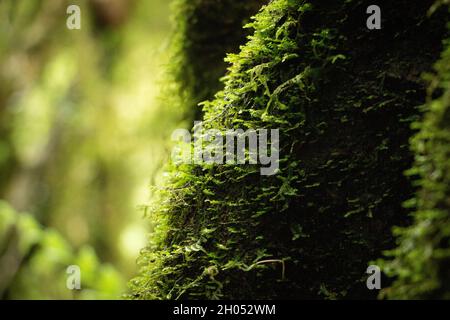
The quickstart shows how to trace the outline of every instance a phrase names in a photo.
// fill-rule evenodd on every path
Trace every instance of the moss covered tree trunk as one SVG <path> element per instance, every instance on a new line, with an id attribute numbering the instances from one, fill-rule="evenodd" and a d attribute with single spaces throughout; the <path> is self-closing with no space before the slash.
<path id="1" fill-rule="evenodd" d="M 176 0 L 173 5 L 174 13 L 174 24 L 175 30 L 172 42 L 172 55 L 171 74 L 177 86 L 177 92 L 182 108 L 186 113 L 187 118 L 197 120 L 201 119 L 201 109 L 198 105 L 199 103 L 213 98 L 215 93 L 223 87 L 220 79 L 225 73 L 227 65 L 224 60 L 227 53 L 237 52 L 240 45 L 244 43 L 246 37 L 250 32 L 242 27 L 250 21 L 250 17 L 256 13 L 269 0 L 248 0 L 244 1 L 226 0 Z"/>
<path id="2" fill-rule="evenodd" d="M 431 82 L 424 120 L 416 124 L 420 131 L 412 141 L 412 149 L 416 154 L 414 167 L 408 172 L 412 175 L 420 177 L 416 184 L 420 187 L 415 197 L 407 203 L 414 209 L 414 222 L 409 228 L 397 229 L 398 241 L 398 247 L 389 254 L 393 259 L 388 262 L 384 262 L 384 270 L 391 276 L 395 276 L 395 281 L 391 287 L 382 291 L 382 297 L 398 299 L 450 299 L 450 39 L 446 39 L 442 56 L 435 67 L 435 73 L 429 77 Z"/>
<path id="3" fill-rule="evenodd" d="M 258 14 L 253 24 L 254 34 L 238 54 L 228 56 L 229 72 L 225 78 L 225 89 L 205 106 L 204 127 L 218 129 L 280 129 L 280 150 L 279 173 L 261 177 L 259 165 L 185 165 L 173 168 L 172 177 L 161 194 L 161 201 L 154 211 L 161 224 L 151 243 L 140 257 L 141 275 L 131 282 L 134 298 L 144 298 L 374 298 L 378 292 L 368 290 L 365 282 L 367 264 L 393 245 L 391 226 L 407 224 L 408 211 L 401 204 L 412 196 L 413 188 L 403 173 L 413 163 L 408 141 L 412 134 L 411 123 L 420 118 L 420 108 L 426 96 L 421 74 L 429 70 L 441 51 L 448 15 L 443 11 L 427 17 L 432 1 L 379 1 L 383 17 L 381 30 L 368 30 L 366 25 L 368 1 L 322 1 L 274 0 Z"/>

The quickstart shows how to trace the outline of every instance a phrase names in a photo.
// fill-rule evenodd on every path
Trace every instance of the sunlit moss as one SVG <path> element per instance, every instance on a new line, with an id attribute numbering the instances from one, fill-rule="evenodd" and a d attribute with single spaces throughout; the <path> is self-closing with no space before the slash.
<path id="1" fill-rule="evenodd" d="M 407 222 L 407 210 L 400 205 L 414 192 L 403 173 L 413 161 L 407 142 L 413 132 L 409 125 L 421 115 L 417 107 L 424 102 L 425 86 L 420 77 L 421 72 L 429 69 L 439 54 L 439 44 L 444 32 L 443 16 L 427 19 L 427 11 L 432 1 L 411 4 L 410 0 L 383 3 L 384 29 L 370 33 L 361 17 L 369 3 L 364 1 L 326 2 L 291 0 L 275 0 L 266 6 L 251 25 L 255 32 L 238 53 L 228 57 L 229 72 L 224 79 L 225 89 L 204 105 L 204 127 L 222 130 L 236 128 L 280 128 L 280 174 L 262 178 L 256 165 L 185 165 L 173 168 L 169 182 L 161 192 L 161 199 L 152 210 L 152 217 L 162 221 L 152 241 L 140 257 L 141 275 L 131 281 L 132 297 L 140 299 L 233 298 L 327 298 L 375 298 L 376 293 L 367 289 L 365 281 L 367 262 L 380 256 L 381 251 L 392 245 L 391 226 Z"/>
<path id="2" fill-rule="evenodd" d="M 227 53 L 237 52 L 249 32 L 242 28 L 267 0 L 250 0 L 245 1 L 225 0 L 175 0 L 172 5 L 173 10 L 174 34 L 172 41 L 170 71 L 172 78 L 168 81 L 174 81 L 175 91 L 179 98 L 178 102 L 189 120 L 201 118 L 201 109 L 198 104 L 206 100 L 213 98 L 215 93 L 223 87 L 219 79 L 225 74 L 226 66 L 224 59 Z"/>

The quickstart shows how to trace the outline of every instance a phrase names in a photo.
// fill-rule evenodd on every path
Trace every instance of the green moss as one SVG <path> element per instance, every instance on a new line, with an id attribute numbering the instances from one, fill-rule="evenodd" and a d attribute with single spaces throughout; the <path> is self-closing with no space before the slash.
<path id="1" fill-rule="evenodd" d="M 189 119 L 201 119 L 201 108 L 197 105 L 203 101 L 213 98 L 215 93 L 223 87 L 219 79 L 225 74 L 226 68 L 224 58 L 227 53 L 238 51 L 239 47 L 244 41 L 248 33 L 242 28 L 267 0 L 248 0 L 244 1 L 226 0 L 176 0 L 173 4 L 174 35 L 172 41 L 172 52 L 171 74 L 176 85 L 177 95 Z"/>
<path id="2" fill-rule="evenodd" d="M 388 253 L 390 260 L 381 262 L 386 273 L 396 279 L 391 287 L 384 290 L 381 296 L 393 299 L 450 299 L 450 171 L 450 40 L 446 40 L 445 49 L 441 58 L 435 66 L 436 73 L 427 77 L 431 84 L 429 88 L 429 98 L 426 105 L 426 112 L 423 122 L 416 123 L 420 131 L 412 140 L 412 148 L 416 155 L 414 167 L 410 170 L 408 174 L 418 177 L 416 183 L 419 188 L 416 196 L 405 204 L 415 209 L 414 222 L 409 228 L 398 228 L 394 231 L 398 237 L 398 247 Z"/>
<path id="3" fill-rule="evenodd" d="M 280 128 L 280 173 L 273 176 L 261 176 L 257 165 L 185 165 L 171 168 L 171 177 L 152 211 L 153 217 L 161 222 L 150 244 L 140 257 L 141 274 L 131 281 L 131 297 L 139 299 L 241 298 L 370 298 L 377 294 L 366 289 L 365 282 L 367 262 L 378 257 L 381 251 L 392 245 L 391 225 L 406 223 L 407 210 L 400 205 L 414 192 L 402 172 L 411 166 L 412 156 L 408 146 L 411 122 L 418 119 L 425 92 L 420 76 L 437 58 L 444 29 L 442 17 L 427 20 L 426 13 L 432 2 L 426 0 L 418 4 L 409 1 L 383 2 L 384 28 L 378 32 L 367 31 L 365 22 L 367 1 L 327 1 L 275 0 L 265 7 L 250 26 L 255 32 L 239 53 L 228 56 L 229 72 L 224 79 L 225 87 L 213 101 L 204 104 L 204 127 L 224 130 L 234 128 Z"/>

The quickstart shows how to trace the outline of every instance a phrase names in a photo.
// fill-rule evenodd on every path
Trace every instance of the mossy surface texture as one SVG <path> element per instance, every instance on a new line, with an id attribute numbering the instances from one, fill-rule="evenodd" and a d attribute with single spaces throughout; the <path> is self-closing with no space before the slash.
<path id="1" fill-rule="evenodd" d="M 402 205 L 415 191 L 402 172 L 411 167 L 413 159 L 408 142 L 413 133 L 410 124 L 420 118 L 420 107 L 425 101 L 425 85 L 419 76 L 430 68 L 442 51 L 446 17 L 441 11 L 429 18 L 426 14 L 433 1 L 378 1 L 383 10 L 383 30 L 371 31 L 366 28 L 366 9 L 371 3 L 364 1 L 320 1 L 276 0 L 265 6 L 251 25 L 254 33 L 238 54 L 228 55 L 229 71 L 224 79 L 225 87 L 212 101 L 204 103 L 204 127 L 218 129 L 280 129 L 280 171 L 274 176 L 261 176 L 258 165 L 185 165 L 172 168 L 170 178 L 151 214 L 161 223 L 140 258 L 141 274 L 131 282 L 131 297 L 139 299 L 191 299 L 202 298 L 263 299 L 282 298 L 303 299 L 374 298 L 377 293 L 366 288 L 368 262 L 381 256 L 382 251 L 393 246 L 391 227 L 408 222 L 408 211 Z"/>
<path id="2" fill-rule="evenodd" d="M 197 104 L 205 100 L 212 99 L 217 91 L 223 88 L 220 78 L 224 75 L 227 67 L 224 58 L 227 53 L 239 51 L 239 45 L 243 44 L 248 33 L 243 27 L 267 0 L 248 0 L 244 1 L 226 0 L 176 0 L 173 4 L 174 35 L 172 41 L 172 63 L 170 67 L 173 79 L 177 85 L 177 93 L 181 101 L 182 107 L 189 119 L 201 120 L 201 109 Z"/>
<path id="3" fill-rule="evenodd" d="M 412 148 L 416 155 L 414 167 L 408 172 L 411 176 L 419 177 L 416 183 L 419 187 L 417 195 L 405 204 L 414 209 L 414 223 L 411 227 L 395 229 L 398 236 L 398 248 L 389 252 L 390 260 L 384 263 L 384 270 L 396 279 L 391 287 L 383 291 L 381 297 L 397 299 L 450 299 L 450 141 L 450 40 L 446 40 L 442 57 L 435 66 L 435 72 L 428 76 L 431 84 L 429 90 L 429 98 L 426 105 L 426 113 L 423 121 L 416 124 L 420 131 L 412 141 Z"/>

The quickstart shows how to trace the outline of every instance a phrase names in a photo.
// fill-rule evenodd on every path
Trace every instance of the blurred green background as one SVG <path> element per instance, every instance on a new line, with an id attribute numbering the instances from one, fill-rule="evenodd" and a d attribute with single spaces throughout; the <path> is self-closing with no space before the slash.
<path id="1" fill-rule="evenodd" d="M 146 234 L 152 227 L 136 205 L 147 203 L 151 196 L 147 187 L 158 185 L 161 166 L 169 155 L 168 138 L 173 129 L 180 126 L 182 115 L 160 98 L 163 89 L 170 31 L 169 0 L 102 0 L 70 1 L 48 0 L 1 0 L 0 6 L 0 299 L 85 299 L 119 298 L 126 290 L 125 282 L 136 273 L 135 261 L 139 251 L 146 243 Z M 66 289 L 66 267 L 73 264 L 81 266 L 81 292 Z M 66 26 L 66 9 L 72 3 L 81 7 L 82 30 L 69 30 Z"/>

